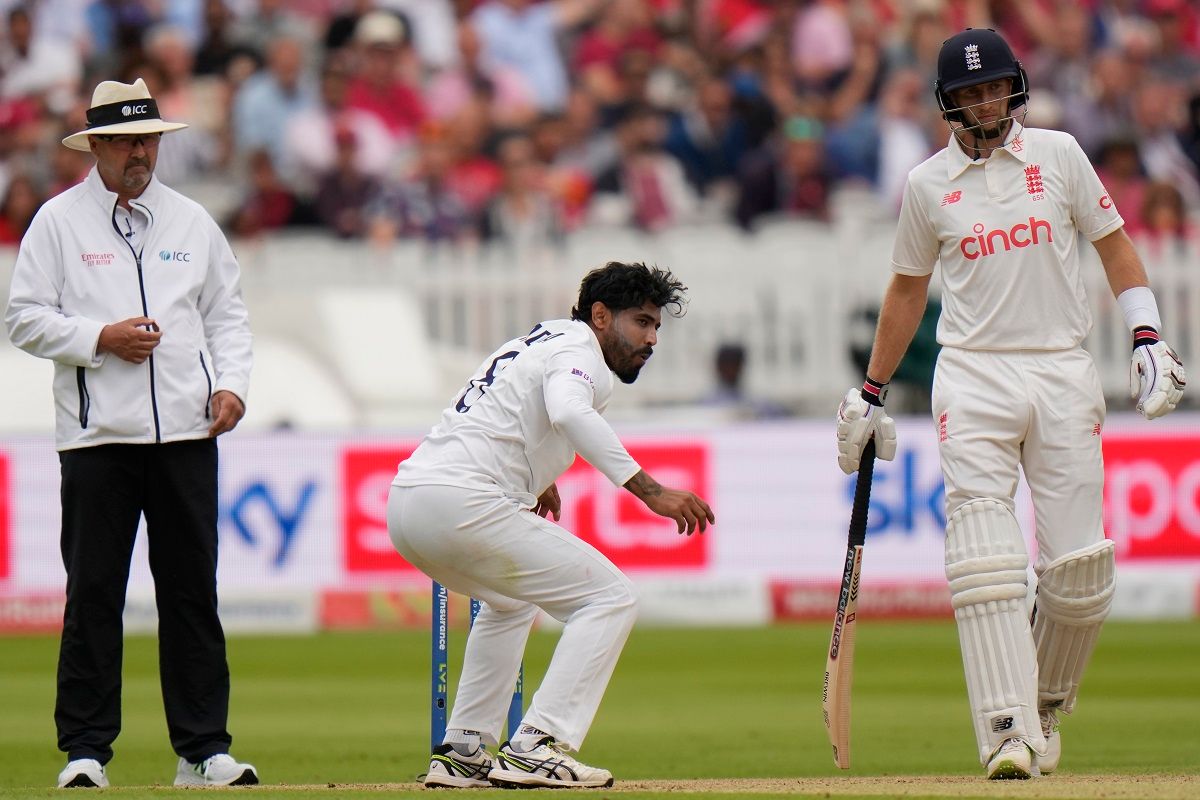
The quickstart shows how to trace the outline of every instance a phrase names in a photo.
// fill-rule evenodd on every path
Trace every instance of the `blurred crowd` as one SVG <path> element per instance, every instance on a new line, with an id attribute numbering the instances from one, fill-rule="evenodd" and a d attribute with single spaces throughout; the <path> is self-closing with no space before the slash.
<path id="1" fill-rule="evenodd" d="M 162 139 L 157 175 L 170 186 L 234 186 L 233 200 L 213 212 L 233 236 L 255 236 L 300 226 L 381 242 L 417 237 L 438 241 L 552 242 L 583 224 L 627 225 L 654 232 L 674 225 L 728 222 L 752 229 L 768 218 L 830 219 L 832 198 L 843 186 L 866 190 L 886 215 L 894 214 L 907 172 L 948 141 L 931 92 L 939 45 L 965 26 L 993 27 L 1005 34 L 1028 69 L 1032 90 L 1027 123 L 1072 132 L 1095 163 L 1133 233 L 1158 248 L 1191 238 L 1200 205 L 1200 4 L 1186 0 L 310 0 L 0 0 L 0 243 L 16 243 L 41 202 L 82 178 L 92 158 L 58 145 L 63 136 L 82 129 L 91 90 L 99 80 L 145 78 L 165 118 L 191 125 Z"/>

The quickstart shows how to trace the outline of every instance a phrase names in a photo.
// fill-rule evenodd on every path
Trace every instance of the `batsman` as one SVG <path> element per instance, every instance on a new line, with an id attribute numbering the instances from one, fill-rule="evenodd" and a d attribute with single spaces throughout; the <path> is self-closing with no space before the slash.
<path id="1" fill-rule="evenodd" d="M 934 266 L 941 267 L 942 303 L 937 335 L 941 346 L 931 397 L 946 490 L 945 564 L 958 631 L 978 753 L 989 779 L 1026 778 L 1055 771 L 1061 758 L 1059 714 L 1070 714 L 1115 589 L 1114 545 L 1105 538 L 1102 521 L 1104 399 L 1092 357 L 1080 346 L 1092 324 L 1080 271 L 1080 239 L 1094 246 L 1131 334 L 1130 390 L 1138 411 L 1148 420 L 1167 414 L 1178 405 L 1187 381 L 1179 357 L 1160 337 L 1161 323 L 1154 293 L 1117 209 L 1079 145 L 1066 133 L 1023 126 L 1029 90 L 1024 69 L 1002 37 L 991 29 L 966 29 L 943 42 L 934 93 L 952 134 L 945 148 L 909 172 L 886 290 L 865 383 L 847 394 L 838 412 L 839 465 L 848 474 L 856 469 L 864 444 L 874 435 L 881 459 L 895 455 L 895 428 L 884 407 L 886 386 L 919 326 Z M 1020 467 L 1032 493 L 1036 530 L 1036 598 L 1031 614 L 1026 600 L 1029 557 L 1013 508 Z"/>

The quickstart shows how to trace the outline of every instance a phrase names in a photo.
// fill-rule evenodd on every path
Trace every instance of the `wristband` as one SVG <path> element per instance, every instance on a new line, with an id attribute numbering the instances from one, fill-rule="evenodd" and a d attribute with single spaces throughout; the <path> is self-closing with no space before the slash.
<path id="1" fill-rule="evenodd" d="M 873 405 L 883 407 L 887 393 L 887 384 L 877 382 L 867 377 L 862 388 L 862 398 L 867 402 Z"/>
<path id="2" fill-rule="evenodd" d="M 1136 286 L 1123 291 L 1117 298 L 1118 303 L 1123 313 L 1127 327 L 1132 331 L 1140 327 L 1149 327 L 1156 331 L 1162 328 L 1160 315 L 1154 295 L 1151 289 L 1146 286 Z"/>
<path id="3" fill-rule="evenodd" d="M 1160 337 L 1157 331 L 1153 327 L 1147 326 L 1138 326 L 1133 331 L 1134 340 L 1133 347 L 1135 350 L 1139 347 L 1147 345 L 1153 345 L 1160 341 Z"/>

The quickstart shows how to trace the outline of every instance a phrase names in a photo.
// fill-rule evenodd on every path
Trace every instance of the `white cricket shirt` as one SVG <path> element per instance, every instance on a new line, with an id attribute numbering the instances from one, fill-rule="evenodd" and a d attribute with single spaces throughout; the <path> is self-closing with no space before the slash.
<path id="1" fill-rule="evenodd" d="M 623 485 L 641 470 L 601 416 L 611 397 L 614 380 L 594 332 L 586 323 L 572 319 L 539 322 L 528 334 L 505 343 L 484 362 L 410 458 L 401 463 L 392 485 L 405 486 L 435 484 L 502 492 L 530 504 L 573 463 L 576 451 L 616 485 Z"/>
<path id="2" fill-rule="evenodd" d="M 1063 349 L 1079 346 L 1092 324 L 1079 268 L 1077 233 L 1093 242 L 1119 229 L 1125 223 L 1076 140 L 1067 133 L 1019 126 L 1015 121 L 1005 145 L 986 159 L 972 161 L 952 135 L 948 146 L 909 172 L 892 259 L 893 272 L 915 276 L 930 274 L 940 261 L 943 304 L 936 337 L 942 345 L 982 350 Z"/>

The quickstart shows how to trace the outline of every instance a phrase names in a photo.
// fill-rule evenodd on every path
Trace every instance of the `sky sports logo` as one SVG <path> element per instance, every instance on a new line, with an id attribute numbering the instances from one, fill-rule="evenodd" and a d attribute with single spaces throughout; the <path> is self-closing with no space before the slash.
<path id="1" fill-rule="evenodd" d="M 163 262 L 167 262 L 174 261 L 191 263 L 191 252 L 179 251 L 161 250 L 158 255 Z"/>
<path id="2" fill-rule="evenodd" d="M 1027 222 L 1019 223 L 1008 229 L 999 228 L 988 231 L 983 223 L 976 223 L 973 227 L 973 235 L 961 239 L 959 245 L 960 251 L 967 260 L 973 261 L 980 258 L 993 255 L 1000 251 L 1007 252 L 1014 248 L 1022 248 L 1039 245 L 1044 242 L 1053 243 L 1051 222 L 1030 216 Z"/>

